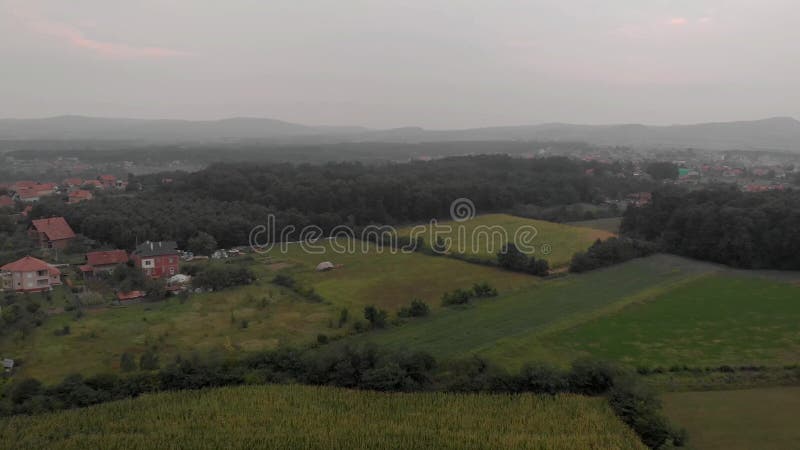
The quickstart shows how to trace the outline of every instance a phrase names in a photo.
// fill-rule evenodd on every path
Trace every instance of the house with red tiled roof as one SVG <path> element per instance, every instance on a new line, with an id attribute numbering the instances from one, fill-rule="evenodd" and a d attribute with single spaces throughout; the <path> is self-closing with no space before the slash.
<path id="1" fill-rule="evenodd" d="M 23 180 L 25 181 L 18 181 L 11 185 L 10 188 L 11 191 L 18 192 L 22 190 L 30 189 L 39 184 L 33 181 Z"/>
<path id="2" fill-rule="evenodd" d="M 134 265 L 153 278 L 167 278 L 176 275 L 180 270 L 180 257 L 177 245 L 174 241 L 165 241 L 153 242 L 147 241 L 137 247 L 131 255 Z"/>
<path id="3" fill-rule="evenodd" d="M 70 204 L 74 204 L 79 203 L 83 201 L 91 200 L 93 198 L 93 194 L 90 191 L 86 190 L 79 189 L 68 194 L 68 198 L 67 203 Z"/>
<path id="4" fill-rule="evenodd" d="M 67 178 L 62 183 L 62 187 L 67 191 L 73 191 L 79 189 L 83 186 L 84 182 L 83 178 Z"/>
<path id="5" fill-rule="evenodd" d="M 32 238 L 39 242 L 40 247 L 45 248 L 53 248 L 64 249 L 77 236 L 63 217 L 54 217 L 43 219 L 33 220 L 29 232 Z"/>
<path id="6" fill-rule="evenodd" d="M 42 197 L 55 194 L 58 186 L 54 183 L 40 183 L 18 182 L 12 188 L 16 194 L 16 197 L 21 201 L 30 203 L 38 201 Z"/>
<path id="7" fill-rule="evenodd" d="M 87 264 L 81 267 L 81 271 L 85 274 L 92 273 L 90 274 L 97 275 L 100 273 L 111 273 L 118 265 L 128 263 L 129 257 L 125 250 L 111 250 L 109 251 L 101 251 L 91 252 L 86 254 Z"/>
<path id="8" fill-rule="evenodd" d="M 98 176 L 98 181 L 102 184 L 105 189 L 109 189 L 116 188 L 116 184 L 117 178 L 113 175 L 102 175 Z"/>
<path id="9" fill-rule="evenodd" d="M 62 285 L 60 277 L 61 273 L 55 266 L 30 256 L 24 258 L 0 267 L 0 285 L 4 290 L 20 292 L 40 292 L 52 290 L 53 286 Z"/>

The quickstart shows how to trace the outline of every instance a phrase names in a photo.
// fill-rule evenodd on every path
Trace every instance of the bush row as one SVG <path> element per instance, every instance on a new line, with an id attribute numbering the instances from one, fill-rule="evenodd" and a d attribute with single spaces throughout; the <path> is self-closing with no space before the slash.
<path id="1" fill-rule="evenodd" d="M 478 357 L 452 362 L 440 367 L 432 356 L 421 352 L 388 352 L 370 346 L 357 348 L 342 346 L 325 350 L 303 351 L 288 348 L 255 354 L 236 360 L 217 356 L 177 358 L 160 370 L 122 376 L 106 374 L 85 378 L 79 375 L 71 375 L 55 386 L 46 386 L 32 378 L 15 381 L 4 388 L 0 402 L 0 415 L 29 414 L 80 407 L 120 399 L 133 397 L 150 392 L 183 390 L 246 384 L 298 383 L 390 392 L 438 391 L 443 392 L 534 393 L 551 395 L 568 392 L 589 395 L 607 394 L 614 412 L 636 432 L 649 447 L 656 448 L 668 443 L 680 445 L 685 441 L 684 433 L 673 430 L 661 413 L 657 397 L 638 382 L 635 375 L 612 365 L 588 360 L 575 361 L 568 371 L 541 364 L 528 364 L 516 373 L 511 374 Z"/>

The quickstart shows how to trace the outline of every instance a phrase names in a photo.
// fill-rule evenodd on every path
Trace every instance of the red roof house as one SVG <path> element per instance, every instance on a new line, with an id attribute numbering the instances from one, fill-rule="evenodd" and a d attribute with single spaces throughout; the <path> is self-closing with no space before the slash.
<path id="1" fill-rule="evenodd" d="M 104 188 L 108 189 L 115 188 L 116 186 L 116 177 L 113 175 L 102 175 L 98 176 L 98 181 L 102 184 Z"/>
<path id="2" fill-rule="evenodd" d="M 0 285 L 5 290 L 11 290 L 21 292 L 39 292 L 51 290 L 53 286 L 61 285 L 60 272 L 57 268 L 43 261 L 33 257 L 29 256 L 0 267 Z"/>
<path id="3" fill-rule="evenodd" d="M 67 204 L 71 204 L 80 203 L 80 202 L 90 200 L 93 198 L 93 194 L 87 190 L 75 190 L 77 191 L 69 192 Z"/>
<path id="4" fill-rule="evenodd" d="M 100 251 L 87 253 L 87 262 L 86 266 L 88 268 L 85 272 L 91 271 L 95 275 L 101 272 L 112 272 L 116 266 L 127 263 L 129 259 L 127 252 L 124 250 L 112 250 L 110 251 Z M 84 266 L 81 266 L 81 270 L 84 271 Z"/>
<path id="5" fill-rule="evenodd" d="M 131 255 L 133 261 L 135 266 L 143 271 L 149 276 L 155 278 L 170 277 L 179 273 L 180 265 L 180 256 L 175 241 L 153 242 L 148 241 L 139 245 Z"/>
<path id="6" fill-rule="evenodd" d="M 36 239 L 42 248 L 53 248 L 64 249 L 77 236 L 63 217 L 55 217 L 51 218 L 33 220 L 29 232 L 32 238 Z"/>

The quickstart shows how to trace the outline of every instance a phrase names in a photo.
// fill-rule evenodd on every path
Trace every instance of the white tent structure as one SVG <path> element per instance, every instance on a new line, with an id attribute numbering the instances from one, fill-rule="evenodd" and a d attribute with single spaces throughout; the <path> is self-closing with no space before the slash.
<path id="1" fill-rule="evenodd" d="M 335 267 L 332 262 L 328 261 L 324 261 L 317 265 L 316 270 L 317 271 L 319 272 L 331 270 L 335 268 Z"/>

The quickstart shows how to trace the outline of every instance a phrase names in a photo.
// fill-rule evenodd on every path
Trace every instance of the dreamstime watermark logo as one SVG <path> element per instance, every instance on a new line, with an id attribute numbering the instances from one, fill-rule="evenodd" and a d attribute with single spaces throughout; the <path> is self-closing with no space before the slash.
<path id="1" fill-rule="evenodd" d="M 427 223 L 400 230 L 392 226 L 371 225 L 359 228 L 340 225 L 333 227 L 326 232 L 318 225 L 310 225 L 298 230 L 294 225 L 279 226 L 276 216 L 270 213 L 265 224 L 258 225 L 251 229 L 248 243 L 255 253 L 288 252 L 290 245 L 299 245 L 302 251 L 311 254 L 354 254 L 360 252 L 412 253 L 419 251 L 442 255 L 451 254 L 469 255 L 496 254 L 512 244 L 523 253 L 547 256 L 552 252 L 551 244 L 538 242 L 539 232 L 534 225 L 524 224 L 511 230 L 499 225 L 488 225 L 469 222 L 477 216 L 474 203 L 469 198 L 458 198 L 450 204 L 451 222 L 441 223 L 434 218 Z"/>

